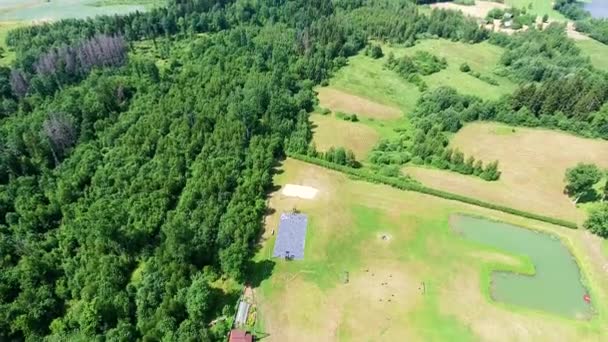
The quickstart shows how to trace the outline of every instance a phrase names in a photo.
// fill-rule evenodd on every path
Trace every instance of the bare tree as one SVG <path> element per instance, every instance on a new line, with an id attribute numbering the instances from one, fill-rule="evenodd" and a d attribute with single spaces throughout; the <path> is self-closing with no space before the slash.
<path id="1" fill-rule="evenodd" d="M 11 88 L 14 94 L 18 97 L 23 97 L 27 94 L 29 87 L 29 83 L 26 78 L 25 74 L 20 70 L 16 69 L 12 69 L 10 76 L 10 82 Z"/>
<path id="2" fill-rule="evenodd" d="M 48 138 L 55 163 L 55 165 L 58 165 L 60 160 L 74 143 L 76 139 L 75 129 L 73 124 L 69 117 L 63 113 L 51 113 L 48 118 L 44 121 L 42 130 L 44 135 Z"/>
<path id="3" fill-rule="evenodd" d="M 127 57 L 127 46 L 126 42 L 122 36 L 97 35 L 89 39 L 85 40 L 74 46 L 70 46 L 64 45 L 59 48 L 50 51 L 40 56 L 34 65 L 34 69 L 37 74 L 45 76 L 56 75 L 60 72 L 64 72 L 69 75 L 83 75 L 89 72 L 92 68 L 98 67 L 119 66 L 125 64 Z"/>

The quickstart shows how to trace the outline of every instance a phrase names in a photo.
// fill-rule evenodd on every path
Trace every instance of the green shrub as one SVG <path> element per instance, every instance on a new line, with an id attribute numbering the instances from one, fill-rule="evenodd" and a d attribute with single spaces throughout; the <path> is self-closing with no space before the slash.
<path id="1" fill-rule="evenodd" d="M 467 73 L 471 71 L 471 69 L 469 65 L 465 62 L 466 63 L 461 64 L 460 69 L 460 71 Z"/>
<path id="2" fill-rule="evenodd" d="M 384 55 L 382 50 L 380 46 L 379 45 L 375 45 L 371 47 L 370 56 L 375 59 L 378 59 L 383 57 Z"/>

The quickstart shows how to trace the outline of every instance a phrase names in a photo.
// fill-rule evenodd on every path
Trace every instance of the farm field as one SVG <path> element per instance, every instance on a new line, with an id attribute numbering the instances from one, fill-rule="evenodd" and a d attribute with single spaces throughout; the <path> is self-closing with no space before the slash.
<path id="1" fill-rule="evenodd" d="M 152 6 L 160 5 L 163 1 L 155 0 L 63 0 L 41 1 L 25 0 L 27 1 L 4 0 L 0 0 L 0 21 L 15 21 L 38 22 L 50 21 L 67 18 L 84 18 L 99 15 L 105 15 L 122 14 L 137 11 L 143 11 Z"/>
<path id="2" fill-rule="evenodd" d="M 366 98 L 354 95 L 335 89 L 324 87 L 317 89 L 319 101 L 321 105 L 334 111 L 338 111 L 346 113 L 356 113 L 369 118 L 385 120 L 386 119 L 395 119 L 401 117 L 402 114 L 398 108 L 392 106 L 384 105 L 380 103 L 366 99 Z"/>
<path id="3" fill-rule="evenodd" d="M 474 95 L 489 99 L 495 99 L 514 90 L 516 85 L 506 78 L 497 76 L 492 73 L 497 64 L 502 53 L 502 49 L 486 42 L 474 45 L 438 39 L 439 40 L 423 40 L 411 48 L 396 47 L 387 45 L 383 46 L 384 57 L 376 60 L 362 54 L 349 58 L 349 65 L 338 71 L 330 81 L 330 87 L 375 101 L 381 104 L 397 107 L 407 114 L 413 110 L 420 95 L 418 88 L 413 84 L 408 82 L 396 73 L 384 67 L 388 55 L 391 51 L 397 58 L 406 54 L 410 55 L 418 51 L 427 51 L 440 58 L 444 57 L 448 64 L 446 69 L 431 75 L 421 77 L 431 89 L 441 86 L 450 86 L 462 93 Z M 460 65 L 464 62 L 468 63 L 472 70 L 493 78 L 499 82 L 498 86 L 490 85 L 459 70 Z M 320 105 L 325 106 L 323 100 Z"/>
<path id="4" fill-rule="evenodd" d="M 273 274 L 255 290 L 259 305 L 260 325 L 268 341 L 383 340 L 444 340 L 459 341 L 482 340 L 503 341 L 526 340 L 552 341 L 569 340 L 605 340 L 608 333 L 603 327 L 608 323 L 605 313 L 608 296 L 608 275 L 600 269 L 607 256 L 593 254 L 593 250 L 600 250 L 601 240 L 582 231 L 565 229 L 489 210 L 415 193 L 396 190 L 388 187 L 350 179 L 341 174 L 288 158 L 281 167 L 283 172 L 275 177 L 275 185 L 294 184 L 308 185 L 319 190 L 317 197 L 309 201 L 286 196 L 277 191 L 270 198 L 269 205 L 274 211 L 266 220 L 265 242 L 256 259 L 260 261 L 267 260 L 272 251 L 274 237 L 271 233 L 277 226 L 280 213 L 296 209 L 308 215 L 309 223 L 304 260 L 291 262 L 273 258 Z M 525 273 L 531 266 L 527 259 L 465 240 L 449 228 L 450 217 L 459 213 L 480 216 L 557 234 L 576 257 L 598 314 L 590 320 L 579 320 L 492 301 L 488 293 L 488 276 L 492 269 L 503 268 Z M 343 281 L 348 271 L 348 282 Z"/>
<path id="5" fill-rule="evenodd" d="M 358 161 L 364 162 L 372 149 L 380 139 L 389 139 L 397 136 L 399 130 L 405 130 L 409 129 L 410 122 L 403 116 L 397 119 L 383 120 L 378 120 L 368 116 L 360 111 L 356 112 L 359 121 L 355 122 L 348 121 L 338 117 L 339 114 L 333 112 L 326 115 L 315 113 L 311 114 L 309 118 L 313 126 L 313 141 L 318 151 L 324 152 L 331 147 L 340 147 L 353 150 Z"/>
<path id="6" fill-rule="evenodd" d="M 406 167 L 405 172 L 427 185 L 513 207 L 543 214 L 581 222 L 585 216 L 584 211 L 575 207 L 567 196 L 563 194 L 565 170 L 581 162 L 593 162 L 604 168 L 608 167 L 608 161 L 605 157 L 608 153 L 608 141 L 586 139 L 555 131 L 520 128 L 515 128 L 515 132 L 508 126 L 492 123 L 474 123 L 466 126 L 452 138 L 451 146 L 458 148 L 467 155 L 472 155 L 485 161 L 498 160 L 503 174 L 499 181 L 489 183 L 475 178 L 438 170 L 433 170 L 414 167 Z"/>

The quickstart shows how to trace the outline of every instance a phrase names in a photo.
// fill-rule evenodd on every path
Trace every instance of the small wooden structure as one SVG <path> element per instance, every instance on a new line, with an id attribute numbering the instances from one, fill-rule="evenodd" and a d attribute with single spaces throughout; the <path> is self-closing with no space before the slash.
<path id="1" fill-rule="evenodd" d="M 236 329 L 232 329 L 229 335 L 229 342 L 253 342 L 253 336 L 249 333 L 243 330 Z"/>

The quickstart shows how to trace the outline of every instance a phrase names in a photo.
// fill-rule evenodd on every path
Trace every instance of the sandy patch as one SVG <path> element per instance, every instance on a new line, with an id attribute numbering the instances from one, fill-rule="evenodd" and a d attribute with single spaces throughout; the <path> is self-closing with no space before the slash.
<path id="1" fill-rule="evenodd" d="M 313 187 L 298 185 L 291 184 L 287 184 L 283 187 L 282 194 L 289 197 L 295 197 L 303 199 L 314 199 L 319 191 Z"/>
<path id="2" fill-rule="evenodd" d="M 576 31 L 575 25 L 574 22 L 570 21 L 567 24 L 566 28 L 567 36 L 572 39 L 577 40 L 587 40 L 591 39 L 591 38 L 584 34 L 580 32 Z"/>
<path id="3" fill-rule="evenodd" d="M 431 4 L 430 7 L 433 8 L 460 11 L 464 14 L 472 17 L 479 18 L 485 18 L 490 11 L 495 8 L 504 9 L 508 8 L 507 5 L 494 2 L 484 1 L 480 1 L 476 0 L 475 5 L 469 6 L 456 4 L 451 2 L 443 2 Z"/>
<path id="4" fill-rule="evenodd" d="M 385 105 L 354 95 L 336 89 L 325 87 L 318 89 L 318 96 L 321 106 L 332 110 L 333 111 L 339 111 L 347 113 L 356 113 L 356 114 L 372 118 L 381 119 L 393 119 L 401 117 L 401 111 L 397 108 Z"/>

